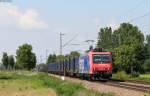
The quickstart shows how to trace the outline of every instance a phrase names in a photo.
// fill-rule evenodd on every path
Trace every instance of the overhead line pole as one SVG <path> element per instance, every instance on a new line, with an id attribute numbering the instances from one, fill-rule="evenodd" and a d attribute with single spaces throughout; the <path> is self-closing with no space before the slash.
<path id="1" fill-rule="evenodd" d="M 60 55 L 62 55 L 63 46 L 64 48 L 66 46 L 75 39 L 78 35 L 79 34 L 77 34 L 66 43 L 64 45 L 62 42 L 63 35 L 66 35 L 60 32 Z"/>
<path id="2" fill-rule="evenodd" d="M 48 55 L 48 49 L 46 49 L 45 58 L 46 63 L 47 63 Z"/>
<path id="3" fill-rule="evenodd" d="M 62 55 L 62 33 L 60 31 L 60 55 Z"/>
<path id="4" fill-rule="evenodd" d="M 62 36 L 64 35 L 66 35 L 60 32 L 60 55 L 62 55 L 62 47 L 63 49 L 62 40 Z M 61 77 L 62 80 L 65 80 L 65 74 L 66 66 L 64 64 L 64 77 Z"/>
<path id="5" fill-rule="evenodd" d="M 42 55 L 40 55 L 40 63 L 42 63 Z"/>
<path id="6" fill-rule="evenodd" d="M 62 41 L 62 36 L 64 35 L 66 35 L 60 32 L 60 55 L 62 55 L 62 46 L 63 48 Z"/>

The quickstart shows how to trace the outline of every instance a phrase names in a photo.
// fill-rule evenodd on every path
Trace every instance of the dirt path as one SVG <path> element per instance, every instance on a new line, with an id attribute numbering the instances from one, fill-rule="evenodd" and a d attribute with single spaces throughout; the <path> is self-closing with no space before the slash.
<path id="1" fill-rule="evenodd" d="M 84 80 L 77 79 L 75 78 L 65 77 L 65 81 L 66 80 L 82 84 L 84 86 L 88 89 L 97 91 L 103 93 L 113 93 L 117 95 L 115 96 L 144 96 L 144 93 L 142 92 L 131 90 L 126 89 L 112 86 L 101 84 L 103 83 L 97 83 Z M 56 77 L 59 78 L 61 77 L 56 75 L 55 75 L 51 75 Z"/>

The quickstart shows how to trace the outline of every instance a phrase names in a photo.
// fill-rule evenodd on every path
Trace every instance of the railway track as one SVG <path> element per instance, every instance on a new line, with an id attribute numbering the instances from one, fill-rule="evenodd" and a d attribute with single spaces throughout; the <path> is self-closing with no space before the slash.
<path id="1" fill-rule="evenodd" d="M 91 81 L 93 82 L 100 83 L 105 85 L 114 86 L 116 87 L 128 89 L 137 91 L 150 93 L 150 84 L 148 83 L 141 82 L 137 81 L 139 82 L 135 81 L 129 81 L 115 80 L 110 80 L 106 81 L 104 80 L 100 81 L 96 80 L 97 81 Z"/>
<path id="2" fill-rule="evenodd" d="M 144 84 L 129 82 L 123 82 L 113 81 L 111 80 L 104 83 L 104 84 L 112 86 L 114 86 L 122 88 L 134 90 L 144 92 L 150 92 L 150 85 L 148 84 Z"/>

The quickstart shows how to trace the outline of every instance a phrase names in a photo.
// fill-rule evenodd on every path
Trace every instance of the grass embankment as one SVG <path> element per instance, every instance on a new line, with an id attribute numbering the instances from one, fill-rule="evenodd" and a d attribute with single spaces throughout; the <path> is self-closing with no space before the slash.
<path id="1" fill-rule="evenodd" d="M 150 74 L 140 74 L 139 76 L 135 77 L 132 76 L 125 73 L 126 72 L 120 71 L 122 72 L 119 72 L 115 74 L 113 74 L 112 79 L 126 80 L 136 81 L 134 80 L 138 81 L 141 81 L 146 83 L 150 83 Z"/>
<path id="2" fill-rule="evenodd" d="M 119 72 L 115 73 L 117 74 L 113 74 L 112 79 L 117 80 L 122 80 L 120 81 L 124 80 L 122 81 L 129 81 L 127 80 L 132 81 L 137 81 L 146 83 L 150 84 L 150 74 L 141 74 L 137 77 L 134 77 L 125 73 L 126 72 L 123 71 Z M 150 96 L 150 93 L 145 93 L 145 95 L 143 96 Z"/>
<path id="3" fill-rule="evenodd" d="M 62 81 L 56 78 L 48 76 L 48 74 L 42 73 L 24 72 L 0 72 L 0 92 L 1 96 L 115 96 L 110 93 L 111 94 L 100 94 L 100 93 L 85 89 L 81 84 L 74 83 L 66 81 Z"/>
<path id="4" fill-rule="evenodd" d="M 142 81 L 148 83 L 150 83 L 150 74 L 142 74 L 140 75 L 138 76 L 140 77 L 133 78 L 129 78 L 129 80 L 133 80 Z"/>

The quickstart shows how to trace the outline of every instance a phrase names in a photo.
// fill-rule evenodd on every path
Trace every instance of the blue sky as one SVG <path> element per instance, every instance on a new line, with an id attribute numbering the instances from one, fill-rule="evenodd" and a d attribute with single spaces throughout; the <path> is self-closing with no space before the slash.
<path id="1" fill-rule="evenodd" d="M 63 44 L 69 40 L 77 34 L 79 35 L 71 42 L 71 44 L 76 43 L 82 44 L 77 46 L 69 45 L 62 49 L 65 55 L 71 51 L 77 50 L 82 52 L 88 48 L 88 44 L 82 42 L 88 39 L 96 40 L 98 33 L 99 29 L 103 27 L 110 26 L 114 29 L 118 27 L 121 22 L 128 22 L 132 19 L 150 12 L 150 0 L 12 0 L 12 2 L 8 4 L 0 3 L 0 29 L 1 27 L 0 36 L 0 42 L 1 46 L 0 49 L 1 57 L 3 52 L 8 52 L 8 54 L 13 54 L 14 56 L 19 45 L 26 43 L 33 44 L 33 50 L 37 55 L 38 62 L 41 62 L 41 56 L 44 63 L 46 55 L 46 49 L 48 54 L 53 53 L 59 54 L 59 32 L 65 33 L 65 36 L 63 38 Z M 149 34 L 150 28 L 149 16 L 141 18 L 129 23 L 139 26 L 140 30 L 145 34 Z"/>

